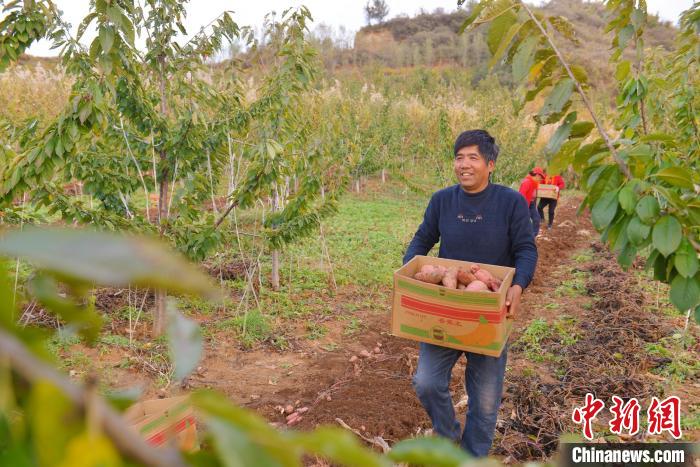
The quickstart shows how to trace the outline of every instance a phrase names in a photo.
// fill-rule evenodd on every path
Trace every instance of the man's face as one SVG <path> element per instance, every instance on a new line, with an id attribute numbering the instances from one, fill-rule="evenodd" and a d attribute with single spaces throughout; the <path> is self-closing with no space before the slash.
<path id="1" fill-rule="evenodd" d="M 534 178 L 540 183 L 542 183 L 544 181 L 544 177 L 540 176 L 542 175 L 536 174 Z"/>
<path id="2" fill-rule="evenodd" d="M 468 192 L 478 192 L 485 188 L 488 184 L 489 174 L 494 170 L 494 162 L 489 160 L 488 164 L 485 159 L 481 154 L 477 145 L 462 147 L 457 153 L 454 160 L 454 168 L 457 179 L 464 190 Z"/>

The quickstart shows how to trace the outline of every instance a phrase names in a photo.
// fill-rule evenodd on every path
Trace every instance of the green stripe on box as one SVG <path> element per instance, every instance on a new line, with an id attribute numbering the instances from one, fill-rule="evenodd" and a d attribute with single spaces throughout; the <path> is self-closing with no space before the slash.
<path id="1" fill-rule="evenodd" d="M 484 305 L 492 305 L 496 306 L 498 303 L 498 297 L 476 297 L 470 294 L 462 294 L 458 295 L 447 292 L 442 296 L 437 290 L 427 289 L 407 282 L 402 280 L 398 280 L 399 287 L 403 288 L 415 293 L 422 295 L 436 298 L 457 303 Z"/>
<path id="2" fill-rule="evenodd" d="M 402 324 L 400 327 L 400 331 L 409 334 L 419 337 L 428 338 L 432 338 L 428 330 L 417 328 Z M 469 347 L 473 347 L 494 350 L 499 350 L 503 345 L 503 341 L 495 341 L 486 346 L 470 344 Z M 447 342 L 458 345 L 464 345 L 463 343 L 448 334 Z"/>
<path id="3" fill-rule="evenodd" d="M 168 410 L 168 414 L 166 416 L 165 414 L 149 423 L 145 425 L 140 429 L 140 433 L 145 433 L 162 423 L 169 418 L 173 418 L 185 411 L 189 408 L 190 402 L 186 401 L 177 405 L 170 410 Z"/>
<path id="4" fill-rule="evenodd" d="M 400 328 L 401 332 L 403 332 L 420 337 L 429 338 L 429 332 L 426 330 L 413 327 L 403 324 L 401 324 Z"/>

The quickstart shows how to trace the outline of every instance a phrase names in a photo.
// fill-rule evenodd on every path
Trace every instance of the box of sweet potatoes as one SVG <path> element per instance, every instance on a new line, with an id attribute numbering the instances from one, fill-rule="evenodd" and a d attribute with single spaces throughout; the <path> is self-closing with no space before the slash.
<path id="1" fill-rule="evenodd" d="M 556 185 L 546 184 L 539 184 L 537 189 L 537 193 L 536 195 L 538 198 L 557 199 L 558 195 L 558 188 Z"/>
<path id="2" fill-rule="evenodd" d="M 491 356 L 500 356 L 512 329 L 512 320 L 506 318 L 506 294 L 514 275 L 514 268 L 418 255 L 394 273 L 393 303 L 391 325 L 391 333 L 395 336 Z"/>

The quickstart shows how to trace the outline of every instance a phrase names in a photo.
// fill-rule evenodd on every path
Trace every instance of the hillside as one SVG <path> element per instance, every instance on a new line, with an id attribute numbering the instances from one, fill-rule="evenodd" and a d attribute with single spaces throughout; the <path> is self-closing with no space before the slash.
<path id="1" fill-rule="evenodd" d="M 388 66 L 404 66 L 454 64 L 478 70 L 483 67 L 489 56 L 484 39 L 485 28 L 459 36 L 458 31 L 468 13 L 464 9 L 448 13 L 438 10 L 432 13 L 424 13 L 411 18 L 402 16 L 391 19 L 383 23 L 362 28 L 355 36 L 355 53 L 360 61 L 379 61 Z M 540 9 L 544 14 L 564 16 L 572 21 L 582 46 L 577 46 L 562 38 L 558 41 L 565 54 L 591 71 L 592 79 L 597 82 L 610 71 L 608 62 L 611 37 L 604 31 L 607 15 L 603 5 L 596 2 L 585 2 L 581 0 L 554 0 Z M 662 47 L 668 49 L 672 48 L 676 28 L 668 22 L 661 21 L 655 16 L 650 16 L 647 31 L 647 45 L 651 47 Z"/>

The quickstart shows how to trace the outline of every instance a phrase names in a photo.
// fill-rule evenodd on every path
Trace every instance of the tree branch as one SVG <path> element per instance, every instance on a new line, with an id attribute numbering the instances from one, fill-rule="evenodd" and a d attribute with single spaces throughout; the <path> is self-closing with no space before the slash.
<path id="1" fill-rule="evenodd" d="M 575 77 L 571 69 L 561 53 L 548 33 L 524 1 L 519 1 L 520 5 L 522 6 L 539 29 L 557 56 L 560 62 L 565 69 L 569 77 L 574 83 L 578 92 L 581 97 L 595 124 L 599 133 L 604 140 L 610 152 L 623 174 L 629 179 L 633 178 L 631 173 L 626 163 L 621 158 L 615 148 L 609 136 L 598 119 L 588 98 L 584 92 L 579 82 Z"/>
<path id="2" fill-rule="evenodd" d="M 216 222 L 214 226 L 214 230 L 217 230 L 218 228 L 234 208 L 238 205 L 238 201 L 234 201 L 228 206 L 226 210 L 219 218 Z"/>
<path id="3" fill-rule="evenodd" d="M 122 453 L 127 457 L 147 465 L 167 467 L 171 466 L 184 467 L 185 463 L 177 450 L 171 447 L 155 448 L 149 445 L 134 432 L 130 429 L 120 415 L 100 396 L 95 396 L 88 401 L 89 393 L 81 386 L 77 386 L 50 366 L 38 359 L 27 350 L 23 343 L 4 330 L 0 328 L 0 354 L 5 355 L 9 360 L 11 367 L 24 378 L 31 382 L 45 380 L 62 390 L 77 407 L 83 410 L 87 407 L 88 403 L 95 403 L 94 407 L 100 414 L 100 423 L 101 427 L 117 448 Z"/>

